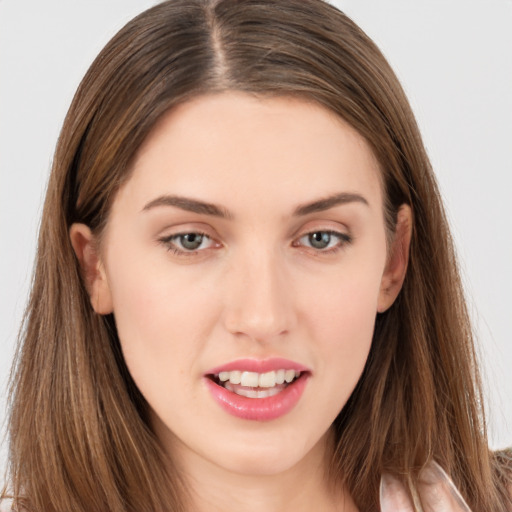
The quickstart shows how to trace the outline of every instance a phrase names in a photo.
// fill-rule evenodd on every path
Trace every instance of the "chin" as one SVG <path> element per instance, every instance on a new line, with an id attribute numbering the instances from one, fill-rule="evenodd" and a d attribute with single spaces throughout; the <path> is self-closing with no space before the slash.
<path id="1" fill-rule="evenodd" d="M 234 473 L 250 476 L 272 476 L 285 473 L 306 464 L 320 466 L 325 459 L 326 445 L 330 430 L 320 437 L 315 439 L 307 434 L 287 429 L 279 435 L 267 436 L 261 436 L 258 440 L 253 436 L 251 441 L 235 443 L 227 439 L 227 443 L 215 463 Z"/>
<path id="2" fill-rule="evenodd" d="M 302 459 L 302 453 L 298 453 L 296 449 L 292 450 L 280 448 L 280 450 L 256 449 L 251 450 L 245 453 L 239 453 L 229 458 L 224 458 L 223 463 L 217 461 L 217 465 L 223 465 L 226 470 L 242 475 L 259 477 L 266 476 L 273 476 L 287 472 L 297 465 Z"/>

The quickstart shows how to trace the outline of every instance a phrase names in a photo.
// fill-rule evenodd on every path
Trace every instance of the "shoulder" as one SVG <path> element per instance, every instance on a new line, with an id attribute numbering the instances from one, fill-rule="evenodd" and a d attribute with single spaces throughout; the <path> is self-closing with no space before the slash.
<path id="1" fill-rule="evenodd" d="M 8 499 L 3 499 L 1 500 L 0 501 L 0 512 L 10 512 L 12 509 L 12 500 Z"/>

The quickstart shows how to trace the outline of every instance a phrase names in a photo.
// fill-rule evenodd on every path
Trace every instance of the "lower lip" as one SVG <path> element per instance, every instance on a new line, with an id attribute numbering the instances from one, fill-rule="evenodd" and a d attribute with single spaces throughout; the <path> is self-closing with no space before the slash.
<path id="1" fill-rule="evenodd" d="M 276 395 L 264 398 L 250 398 L 238 395 L 213 382 L 210 378 L 205 377 L 206 383 L 212 396 L 223 409 L 230 414 L 239 418 L 256 421 L 267 421 L 276 419 L 288 413 L 299 401 L 305 388 L 309 374 L 302 374 L 301 376 Z"/>

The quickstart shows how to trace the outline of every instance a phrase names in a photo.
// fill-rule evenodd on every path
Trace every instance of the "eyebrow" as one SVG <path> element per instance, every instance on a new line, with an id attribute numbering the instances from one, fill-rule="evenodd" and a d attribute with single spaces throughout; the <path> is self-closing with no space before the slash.
<path id="1" fill-rule="evenodd" d="M 166 206 L 176 207 L 183 210 L 199 214 L 208 215 L 228 219 L 233 219 L 233 214 L 223 207 L 210 203 L 186 197 L 173 195 L 162 195 L 151 201 L 145 205 L 142 211 L 147 211 L 157 207 Z M 324 211 L 340 205 L 351 203 L 358 203 L 369 206 L 368 202 L 362 195 L 354 193 L 338 193 L 331 196 L 298 206 L 293 212 L 293 216 L 304 216 L 312 213 Z"/>
<path id="2" fill-rule="evenodd" d="M 298 206 L 294 211 L 293 216 L 302 216 L 331 209 L 333 207 L 350 203 L 360 203 L 364 205 L 369 206 L 368 202 L 362 195 L 354 193 L 338 193 L 313 202 Z"/>
<path id="3" fill-rule="evenodd" d="M 211 203 L 181 196 L 169 195 L 163 195 L 146 204 L 142 211 L 147 211 L 156 207 L 165 206 L 170 206 L 179 208 L 186 211 L 223 218 L 233 218 L 232 214 L 226 209 Z"/>

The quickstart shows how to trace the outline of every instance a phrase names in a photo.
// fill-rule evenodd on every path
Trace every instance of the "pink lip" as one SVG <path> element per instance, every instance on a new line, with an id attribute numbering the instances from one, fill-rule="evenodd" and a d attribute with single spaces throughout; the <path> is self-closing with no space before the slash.
<path id="1" fill-rule="evenodd" d="M 256 421 L 267 421 L 276 419 L 288 413 L 299 401 L 304 391 L 311 372 L 307 367 L 285 359 L 276 358 L 265 360 L 246 359 L 234 361 L 224 365 L 214 368 L 205 374 L 204 380 L 214 400 L 228 413 L 239 418 Z M 287 386 L 280 392 L 273 396 L 265 398 L 250 398 L 238 395 L 217 384 L 209 377 L 224 371 L 231 371 L 236 370 L 263 373 L 279 369 L 292 369 L 297 371 L 304 372 L 300 377 Z"/>
<path id="2" fill-rule="evenodd" d="M 263 373 L 271 371 L 275 371 L 280 369 L 289 370 L 294 370 L 302 372 L 310 372 L 310 369 L 293 361 L 282 358 L 271 358 L 262 360 L 254 359 L 239 359 L 214 368 L 205 373 L 205 375 L 214 375 L 224 371 L 237 371 L 235 370 Z"/>

